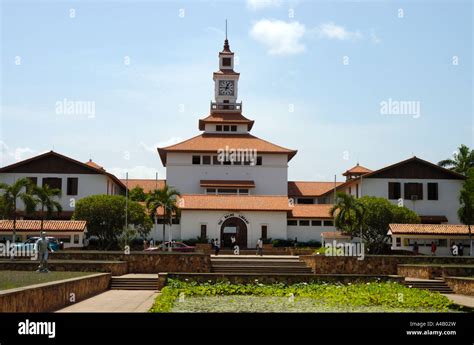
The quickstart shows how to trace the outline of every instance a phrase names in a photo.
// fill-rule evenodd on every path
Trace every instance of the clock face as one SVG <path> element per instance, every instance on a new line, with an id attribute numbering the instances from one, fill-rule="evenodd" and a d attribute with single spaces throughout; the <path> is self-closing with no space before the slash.
<path id="1" fill-rule="evenodd" d="M 223 80 L 219 81 L 219 95 L 234 95 L 234 81 L 232 80 Z"/>

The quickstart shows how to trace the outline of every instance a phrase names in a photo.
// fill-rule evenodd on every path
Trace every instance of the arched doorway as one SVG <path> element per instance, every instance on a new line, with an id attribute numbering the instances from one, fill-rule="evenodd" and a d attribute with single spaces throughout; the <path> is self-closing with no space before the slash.
<path id="1" fill-rule="evenodd" d="M 231 239 L 232 236 L 235 236 L 236 240 L 236 244 L 242 249 L 247 247 L 247 227 L 245 223 L 242 219 L 236 217 L 232 217 L 227 219 L 222 223 L 221 228 L 221 239 L 223 242 L 223 247 L 231 248 L 232 244 Z"/>

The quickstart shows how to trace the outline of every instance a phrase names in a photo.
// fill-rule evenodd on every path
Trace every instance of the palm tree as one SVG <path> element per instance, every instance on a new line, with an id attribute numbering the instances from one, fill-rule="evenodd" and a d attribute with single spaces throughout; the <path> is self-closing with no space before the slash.
<path id="1" fill-rule="evenodd" d="M 343 231 L 348 233 L 353 234 L 359 229 L 362 223 L 364 213 L 364 209 L 361 203 L 355 198 L 351 195 L 347 194 L 343 192 L 338 192 L 336 195 L 336 202 L 334 206 L 330 209 L 330 214 L 335 220 L 335 226 Z"/>
<path id="2" fill-rule="evenodd" d="M 462 144 L 458 149 L 458 153 L 454 153 L 452 159 L 446 159 L 439 162 L 438 163 L 439 166 L 444 167 L 461 174 L 467 175 L 468 170 L 474 166 L 474 150 L 470 150 L 467 146 Z"/>
<path id="3" fill-rule="evenodd" d="M 468 178 L 465 182 L 462 190 L 461 190 L 459 199 L 461 206 L 458 212 L 458 217 L 462 223 L 468 226 L 469 237 L 470 249 L 470 253 L 471 257 L 473 254 L 472 231 L 470 226 L 474 224 L 474 169 L 470 169 L 468 172 Z"/>
<path id="4" fill-rule="evenodd" d="M 59 215 L 62 210 L 62 205 L 55 199 L 59 199 L 61 196 L 61 189 L 51 189 L 47 184 L 42 187 L 35 186 L 32 191 L 32 193 L 36 201 L 36 204 L 40 206 L 41 218 L 41 227 L 40 232 L 42 232 L 44 227 L 45 212 L 46 210 L 46 217 L 49 219 L 55 210 Z"/>
<path id="5" fill-rule="evenodd" d="M 8 185 L 4 183 L 0 183 L 0 190 L 3 190 L 2 198 L 3 200 L 3 205 L 5 209 L 5 212 L 9 219 L 13 219 L 13 244 L 16 240 L 16 225 L 18 213 L 17 210 L 17 201 L 22 200 L 25 208 L 24 210 L 27 215 L 35 211 L 36 204 L 34 199 L 32 195 L 32 189 L 33 185 L 30 179 L 26 178 L 21 178 L 16 181 L 12 184 Z"/>
<path id="6" fill-rule="evenodd" d="M 177 217 L 179 213 L 179 208 L 177 204 L 177 197 L 182 195 L 175 189 L 166 185 L 162 188 L 153 190 L 147 198 L 146 201 L 146 206 L 149 211 L 150 215 L 156 215 L 157 210 L 162 207 L 163 211 L 163 244 L 165 241 L 165 228 L 166 224 L 172 226 L 172 220 L 174 213 Z"/>

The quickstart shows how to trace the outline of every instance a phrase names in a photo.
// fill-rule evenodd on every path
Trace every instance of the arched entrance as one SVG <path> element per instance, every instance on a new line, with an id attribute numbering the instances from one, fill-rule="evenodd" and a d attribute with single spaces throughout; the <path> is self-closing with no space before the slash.
<path id="1" fill-rule="evenodd" d="M 236 240 L 236 244 L 242 249 L 247 247 L 247 227 L 245 223 L 242 219 L 236 217 L 232 217 L 227 219 L 222 223 L 221 228 L 221 239 L 223 242 L 223 247 L 231 248 L 232 244 L 231 239 L 232 236 L 235 236 Z"/>

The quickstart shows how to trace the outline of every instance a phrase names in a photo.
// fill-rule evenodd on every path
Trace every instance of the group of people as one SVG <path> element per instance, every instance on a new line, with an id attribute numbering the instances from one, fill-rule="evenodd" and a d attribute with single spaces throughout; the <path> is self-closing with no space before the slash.
<path id="1" fill-rule="evenodd" d="M 144 251 L 145 250 L 149 248 L 153 248 L 154 244 L 154 240 L 152 239 L 151 239 L 148 241 L 145 239 L 143 242 Z"/>
<path id="2" fill-rule="evenodd" d="M 210 240 L 210 243 L 214 252 L 216 256 L 218 255 L 221 247 L 221 245 L 220 241 L 216 238 Z M 259 238 L 256 244 L 256 255 L 258 255 L 262 256 L 263 254 L 263 239 Z M 236 238 L 234 235 L 230 237 L 231 243 L 231 247 L 235 250 L 237 246 L 238 247 L 236 243 Z"/>
<path id="3" fill-rule="evenodd" d="M 460 241 L 457 245 L 454 241 L 451 246 L 451 254 L 454 256 L 463 256 L 464 247 L 462 243 Z M 434 256 L 436 255 L 437 247 L 436 243 L 433 240 L 431 243 L 431 255 Z M 413 246 L 413 254 L 418 256 L 419 252 L 419 246 L 417 242 L 415 242 Z"/>

